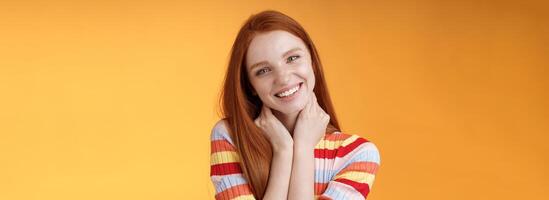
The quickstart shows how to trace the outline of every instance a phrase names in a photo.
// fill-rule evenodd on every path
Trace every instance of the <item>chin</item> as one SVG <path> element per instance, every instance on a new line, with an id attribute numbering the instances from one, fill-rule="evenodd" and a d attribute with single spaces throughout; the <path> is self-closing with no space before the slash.
<path id="1" fill-rule="evenodd" d="M 304 109 L 307 103 L 308 95 L 309 94 L 305 95 L 304 95 L 298 99 L 296 99 L 297 101 L 291 104 L 284 105 L 279 103 L 276 99 L 270 99 L 268 104 L 266 105 L 269 107 L 274 111 L 285 114 L 293 114 L 297 112 L 299 112 Z"/>
<path id="2" fill-rule="evenodd" d="M 293 114 L 297 112 L 300 112 L 305 106 L 305 104 L 303 103 L 300 105 L 294 106 L 290 106 L 282 108 L 275 109 L 279 112 L 286 114 Z"/>

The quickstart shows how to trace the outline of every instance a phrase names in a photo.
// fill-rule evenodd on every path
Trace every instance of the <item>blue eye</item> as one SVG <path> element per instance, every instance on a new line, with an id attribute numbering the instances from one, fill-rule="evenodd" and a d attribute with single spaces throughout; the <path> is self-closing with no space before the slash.
<path id="1" fill-rule="evenodd" d="M 268 68 L 263 68 L 259 70 L 258 70 L 256 74 L 256 75 L 260 75 L 264 73 L 268 72 Z"/>
<path id="2" fill-rule="evenodd" d="M 287 62 L 291 62 L 294 61 L 300 57 L 301 56 L 295 55 L 293 56 L 291 56 L 287 58 Z"/>

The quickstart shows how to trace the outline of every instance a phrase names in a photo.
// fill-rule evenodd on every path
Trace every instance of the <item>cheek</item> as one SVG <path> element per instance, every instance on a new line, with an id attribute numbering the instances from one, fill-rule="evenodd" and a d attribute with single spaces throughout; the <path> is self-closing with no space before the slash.
<path id="1" fill-rule="evenodd" d="M 269 86 L 268 81 L 264 80 L 254 80 L 256 81 L 252 82 L 252 85 L 258 95 L 263 102 L 264 100 L 265 102 L 266 98 L 269 98 L 271 89 L 270 84 Z"/>
<path id="2" fill-rule="evenodd" d="M 267 92 L 268 94 L 268 90 L 265 87 L 264 85 L 260 84 L 256 84 L 254 87 L 254 88 L 259 95 L 260 96 L 264 96 Z"/>
<path id="3" fill-rule="evenodd" d="M 315 78 L 313 70 L 311 65 L 310 64 L 306 64 L 308 65 L 303 66 L 300 71 L 300 76 L 304 78 L 307 82 L 309 91 L 312 91 L 314 87 L 315 83 Z"/>
<path id="4" fill-rule="evenodd" d="M 313 75 L 309 82 L 310 83 L 309 90 L 311 93 L 314 89 L 315 85 L 315 79 Z"/>

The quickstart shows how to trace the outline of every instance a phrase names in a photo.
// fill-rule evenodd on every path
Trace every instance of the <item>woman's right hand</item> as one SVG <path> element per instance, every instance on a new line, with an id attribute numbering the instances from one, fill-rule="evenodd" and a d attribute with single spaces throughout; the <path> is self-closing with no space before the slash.
<path id="1" fill-rule="evenodd" d="M 293 150 L 293 140 L 289 132 L 284 126 L 272 113 L 271 108 L 270 108 L 263 104 L 261 113 L 254 121 L 257 126 L 261 129 L 271 143 L 274 152 L 277 152 L 285 150 Z"/>

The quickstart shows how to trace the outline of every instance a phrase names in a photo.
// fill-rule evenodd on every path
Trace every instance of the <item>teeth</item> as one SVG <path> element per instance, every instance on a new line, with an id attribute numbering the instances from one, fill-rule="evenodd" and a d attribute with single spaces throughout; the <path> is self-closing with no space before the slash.
<path id="1" fill-rule="evenodd" d="M 276 95 L 280 97 L 283 97 L 288 96 L 294 93 L 299 89 L 299 85 L 297 85 L 297 86 L 287 91 L 277 94 Z"/>

